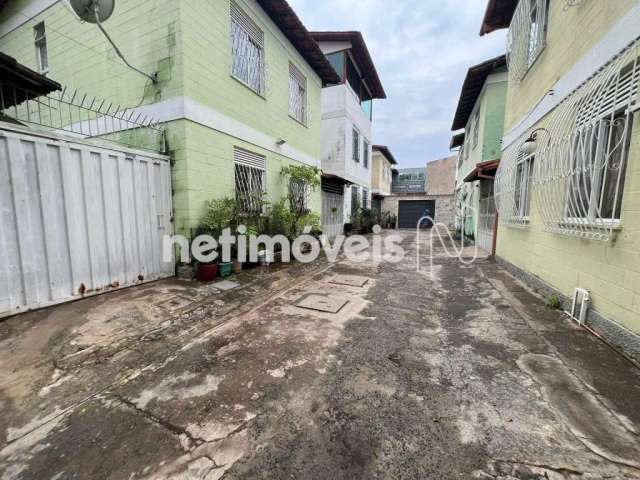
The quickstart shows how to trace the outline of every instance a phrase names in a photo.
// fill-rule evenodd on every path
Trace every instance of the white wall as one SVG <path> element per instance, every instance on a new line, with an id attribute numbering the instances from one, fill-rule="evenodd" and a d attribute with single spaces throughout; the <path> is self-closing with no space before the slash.
<path id="1" fill-rule="evenodd" d="M 372 165 L 371 136 L 371 122 L 361 108 L 356 95 L 348 85 L 343 84 L 324 88 L 322 92 L 322 139 L 321 160 L 323 172 L 337 175 L 370 190 L 371 186 Z M 361 151 L 361 158 L 359 162 L 353 161 L 353 130 L 354 126 L 360 132 L 360 150 L 364 139 L 369 145 L 369 158 L 368 167 L 365 168 Z"/>

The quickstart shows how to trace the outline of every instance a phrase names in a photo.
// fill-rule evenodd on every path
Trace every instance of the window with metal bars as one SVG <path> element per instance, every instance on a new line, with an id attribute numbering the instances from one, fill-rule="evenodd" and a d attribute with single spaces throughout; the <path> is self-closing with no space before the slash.
<path id="1" fill-rule="evenodd" d="M 352 184 L 351 189 L 351 214 L 354 215 L 356 214 L 360 206 L 359 204 L 359 200 L 358 187 Z"/>
<path id="2" fill-rule="evenodd" d="M 626 172 L 626 162 L 630 146 L 633 117 L 630 112 L 619 111 L 612 117 L 604 118 L 594 124 L 587 125 L 576 132 L 572 158 L 572 174 L 567 180 L 566 216 L 568 222 L 577 221 L 595 222 L 604 220 L 615 221 L 620 219 L 622 199 Z"/>
<path id="3" fill-rule="evenodd" d="M 369 168 L 369 143 L 365 140 L 363 140 L 363 164 L 365 168 Z"/>
<path id="4" fill-rule="evenodd" d="M 514 205 L 514 210 L 513 215 L 524 220 L 528 220 L 530 211 L 531 194 L 535 157 L 534 155 L 526 156 L 523 155 L 521 160 L 517 163 L 515 174 Z"/>
<path id="5" fill-rule="evenodd" d="M 290 62 L 289 65 L 289 115 L 296 120 L 304 125 L 307 124 L 307 86 L 306 78 L 298 68 Z"/>
<path id="6" fill-rule="evenodd" d="M 545 128 L 538 128 L 535 144 L 536 166 L 532 184 L 536 199 L 536 208 L 546 231 L 558 234 L 594 240 L 608 241 L 614 229 L 620 227 L 624 214 L 622 207 L 626 173 L 634 127 L 634 115 L 638 111 L 640 86 L 640 40 L 637 40 L 616 55 L 585 82 L 566 97 L 544 119 Z M 518 177 L 513 173 L 520 157 L 519 152 L 532 132 L 528 132 L 504 151 L 495 180 L 496 200 L 502 224 L 517 225 L 517 218 L 513 217 L 514 184 L 510 179 Z"/>
<path id="7" fill-rule="evenodd" d="M 478 107 L 475 112 L 473 116 L 473 126 L 472 124 L 473 133 L 472 148 L 474 149 L 477 147 L 479 138 L 479 131 L 480 107 Z"/>
<path id="8" fill-rule="evenodd" d="M 235 174 L 235 190 L 237 206 L 240 213 L 249 214 L 259 214 L 263 213 L 266 180 L 265 175 L 266 160 L 264 156 L 260 155 L 235 147 L 234 152 Z"/>
<path id="9" fill-rule="evenodd" d="M 34 42 L 36 54 L 36 61 L 39 72 L 43 74 L 47 73 L 49 69 L 48 58 L 47 44 L 45 28 L 45 23 L 40 21 L 34 28 Z"/>
<path id="10" fill-rule="evenodd" d="M 353 159 L 356 163 L 360 161 L 360 138 L 359 140 L 360 135 L 358 131 L 355 129 L 353 129 L 352 140 L 353 141 L 352 152 Z"/>
<path id="11" fill-rule="evenodd" d="M 524 77 L 527 71 L 536 60 L 546 45 L 549 14 L 550 0 L 521 0 L 518 4 L 510 25 L 508 36 L 507 53 L 510 74 L 513 79 L 519 81 Z"/>
<path id="12" fill-rule="evenodd" d="M 231 0 L 230 5 L 231 31 L 232 75 L 255 92 L 261 95 L 265 95 L 265 76 L 264 33 L 256 24 L 235 2 Z"/>
<path id="13" fill-rule="evenodd" d="M 363 187 L 362 192 L 362 205 L 364 209 L 366 209 L 370 208 L 369 201 L 369 191 L 368 189 Z"/>

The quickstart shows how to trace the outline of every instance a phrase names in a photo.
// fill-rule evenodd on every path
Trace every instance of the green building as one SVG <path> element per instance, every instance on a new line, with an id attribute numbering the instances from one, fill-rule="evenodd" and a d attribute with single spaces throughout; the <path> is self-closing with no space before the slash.
<path id="1" fill-rule="evenodd" d="M 215 197 L 234 196 L 239 190 L 264 191 L 271 202 L 287 193 L 280 174 L 282 167 L 293 163 L 320 167 L 321 135 L 321 90 L 324 84 L 338 82 L 339 78 L 291 7 L 283 0 L 117 0 L 113 14 L 102 24 L 128 62 L 149 76 L 128 67 L 95 24 L 80 21 L 64 2 L 52 0 L 16 0 L 0 3 L 0 50 L 64 85 L 68 91 L 78 90 L 103 99 L 120 109 L 153 117 L 165 127 L 165 149 L 171 156 L 174 221 L 175 232 L 188 233 L 199 221 L 206 201 Z M 320 191 L 315 191 L 308 206 L 318 214 L 320 209 Z"/>
<path id="2" fill-rule="evenodd" d="M 465 130 L 453 136 L 450 147 L 454 149 L 459 147 L 456 175 L 456 227 L 464 236 L 475 240 L 477 245 L 487 251 L 492 251 L 494 240 L 494 221 L 495 211 L 493 199 L 493 177 L 501 157 L 501 141 L 503 133 L 507 88 L 507 78 L 506 57 L 502 55 L 469 68 L 463 84 L 451 131 Z"/>

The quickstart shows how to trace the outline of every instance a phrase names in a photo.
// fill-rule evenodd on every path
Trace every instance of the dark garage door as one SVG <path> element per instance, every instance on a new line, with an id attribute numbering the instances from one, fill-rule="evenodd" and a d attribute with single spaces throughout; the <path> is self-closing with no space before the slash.
<path id="1" fill-rule="evenodd" d="M 435 218 L 435 200 L 405 200 L 399 202 L 398 223 L 398 228 L 416 228 L 418 221 L 425 216 L 430 216 L 431 218 Z M 431 221 L 425 219 L 421 224 L 421 228 L 430 228 L 433 226 Z"/>

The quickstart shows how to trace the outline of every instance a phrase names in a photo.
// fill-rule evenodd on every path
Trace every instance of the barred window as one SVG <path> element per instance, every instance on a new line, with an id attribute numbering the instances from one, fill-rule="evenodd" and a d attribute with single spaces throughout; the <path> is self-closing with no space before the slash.
<path id="1" fill-rule="evenodd" d="M 589 124 L 577 131 L 574 137 L 574 146 L 572 154 L 572 169 L 574 173 L 568 180 L 568 188 L 566 202 L 566 216 L 568 220 L 584 220 L 591 221 L 611 219 L 609 220 L 620 220 L 622 199 L 626 172 L 626 162 L 630 146 L 633 117 L 630 112 L 619 111 L 612 117 L 604 118 L 594 124 Z"/>
<path id="2" fill-rule="evenodd" d="M 359 136 L 360 138 L 359 132 L 355 129 L 353 129 L 353 144 L 352 153 L 353 159 L 356 163 L 360 161 L 360 143 Z"/>
<path id="3" fill-rule="evenodd" d="M 531 198 L 533 172 L 535 159 L 534 155 L 527 156 L 521 155 L 521 158 L 516 167 L 515 176 L 514 201 L 514 216 L 523 219 L 528 219 L 529 217 Z"/>
<path id="4" fill-rule="evenodd" d="M 474 149 L 476 148 L 478 144 L 479 134 L 479 126 L 480 108 L 478 107 L 475 112 L 473 118 L 473 123 L 472 127 L 473 131 L 473 139 L 472 148 Z"/>
<path id="5" fill-rule="evenodd" d="M 365 140 L 363 140 L 363 164 L 365 168 L 368 168 L 369 164 L 369 143 Z"/>
<path id="6" fill-rule="evenodd" d="M 264 33 L 253 21 L 235 2 L 231 1 L 231 37 L 232 59 L 232 75 L 258 94 L 265 95 L 265 73 L 264 50 Z"/>
<path id="7" fill-rule="evenodd" d="M 307 121 L 307 87 L 306 78 L 295 65 L 289 62 L 289 115 L 302 124 L 306 125 Z"/>
<path id="8" fill-rule="evenodd" d="M 535 61 L 546 45 L 550 0 L 521 0 L 518 4 L 509 29 L 508 37 L 507 54 L 510 74 L 512 78 L 518 81 L 524 77 L 528 69 Z"/>
<path id="9" fill-rule="evenodd" d="M 369 205 L 369 193 L 368 189 L 363 187 L 362 192 L 362 205 L 364 209 L 366 209 L 370 208 Z"/>
<path id="10" fill-rule="evenodd" d="M 352 184 L 351 189 L 351 211 L 352 215 L 356 214 L 359 208 L 359 202 L 358 187 Z"/>
<path id="11" fill-rule="evenodd" d="M 265 186 L 265 180 L 266 160 L 264 156 L 253 153 L 234 146 L 235 180 L 235 185 L 236 201 L 240 212 L 247 214 L 259 214 L 263 212 L 263 198 L 266 191 Z"/>

